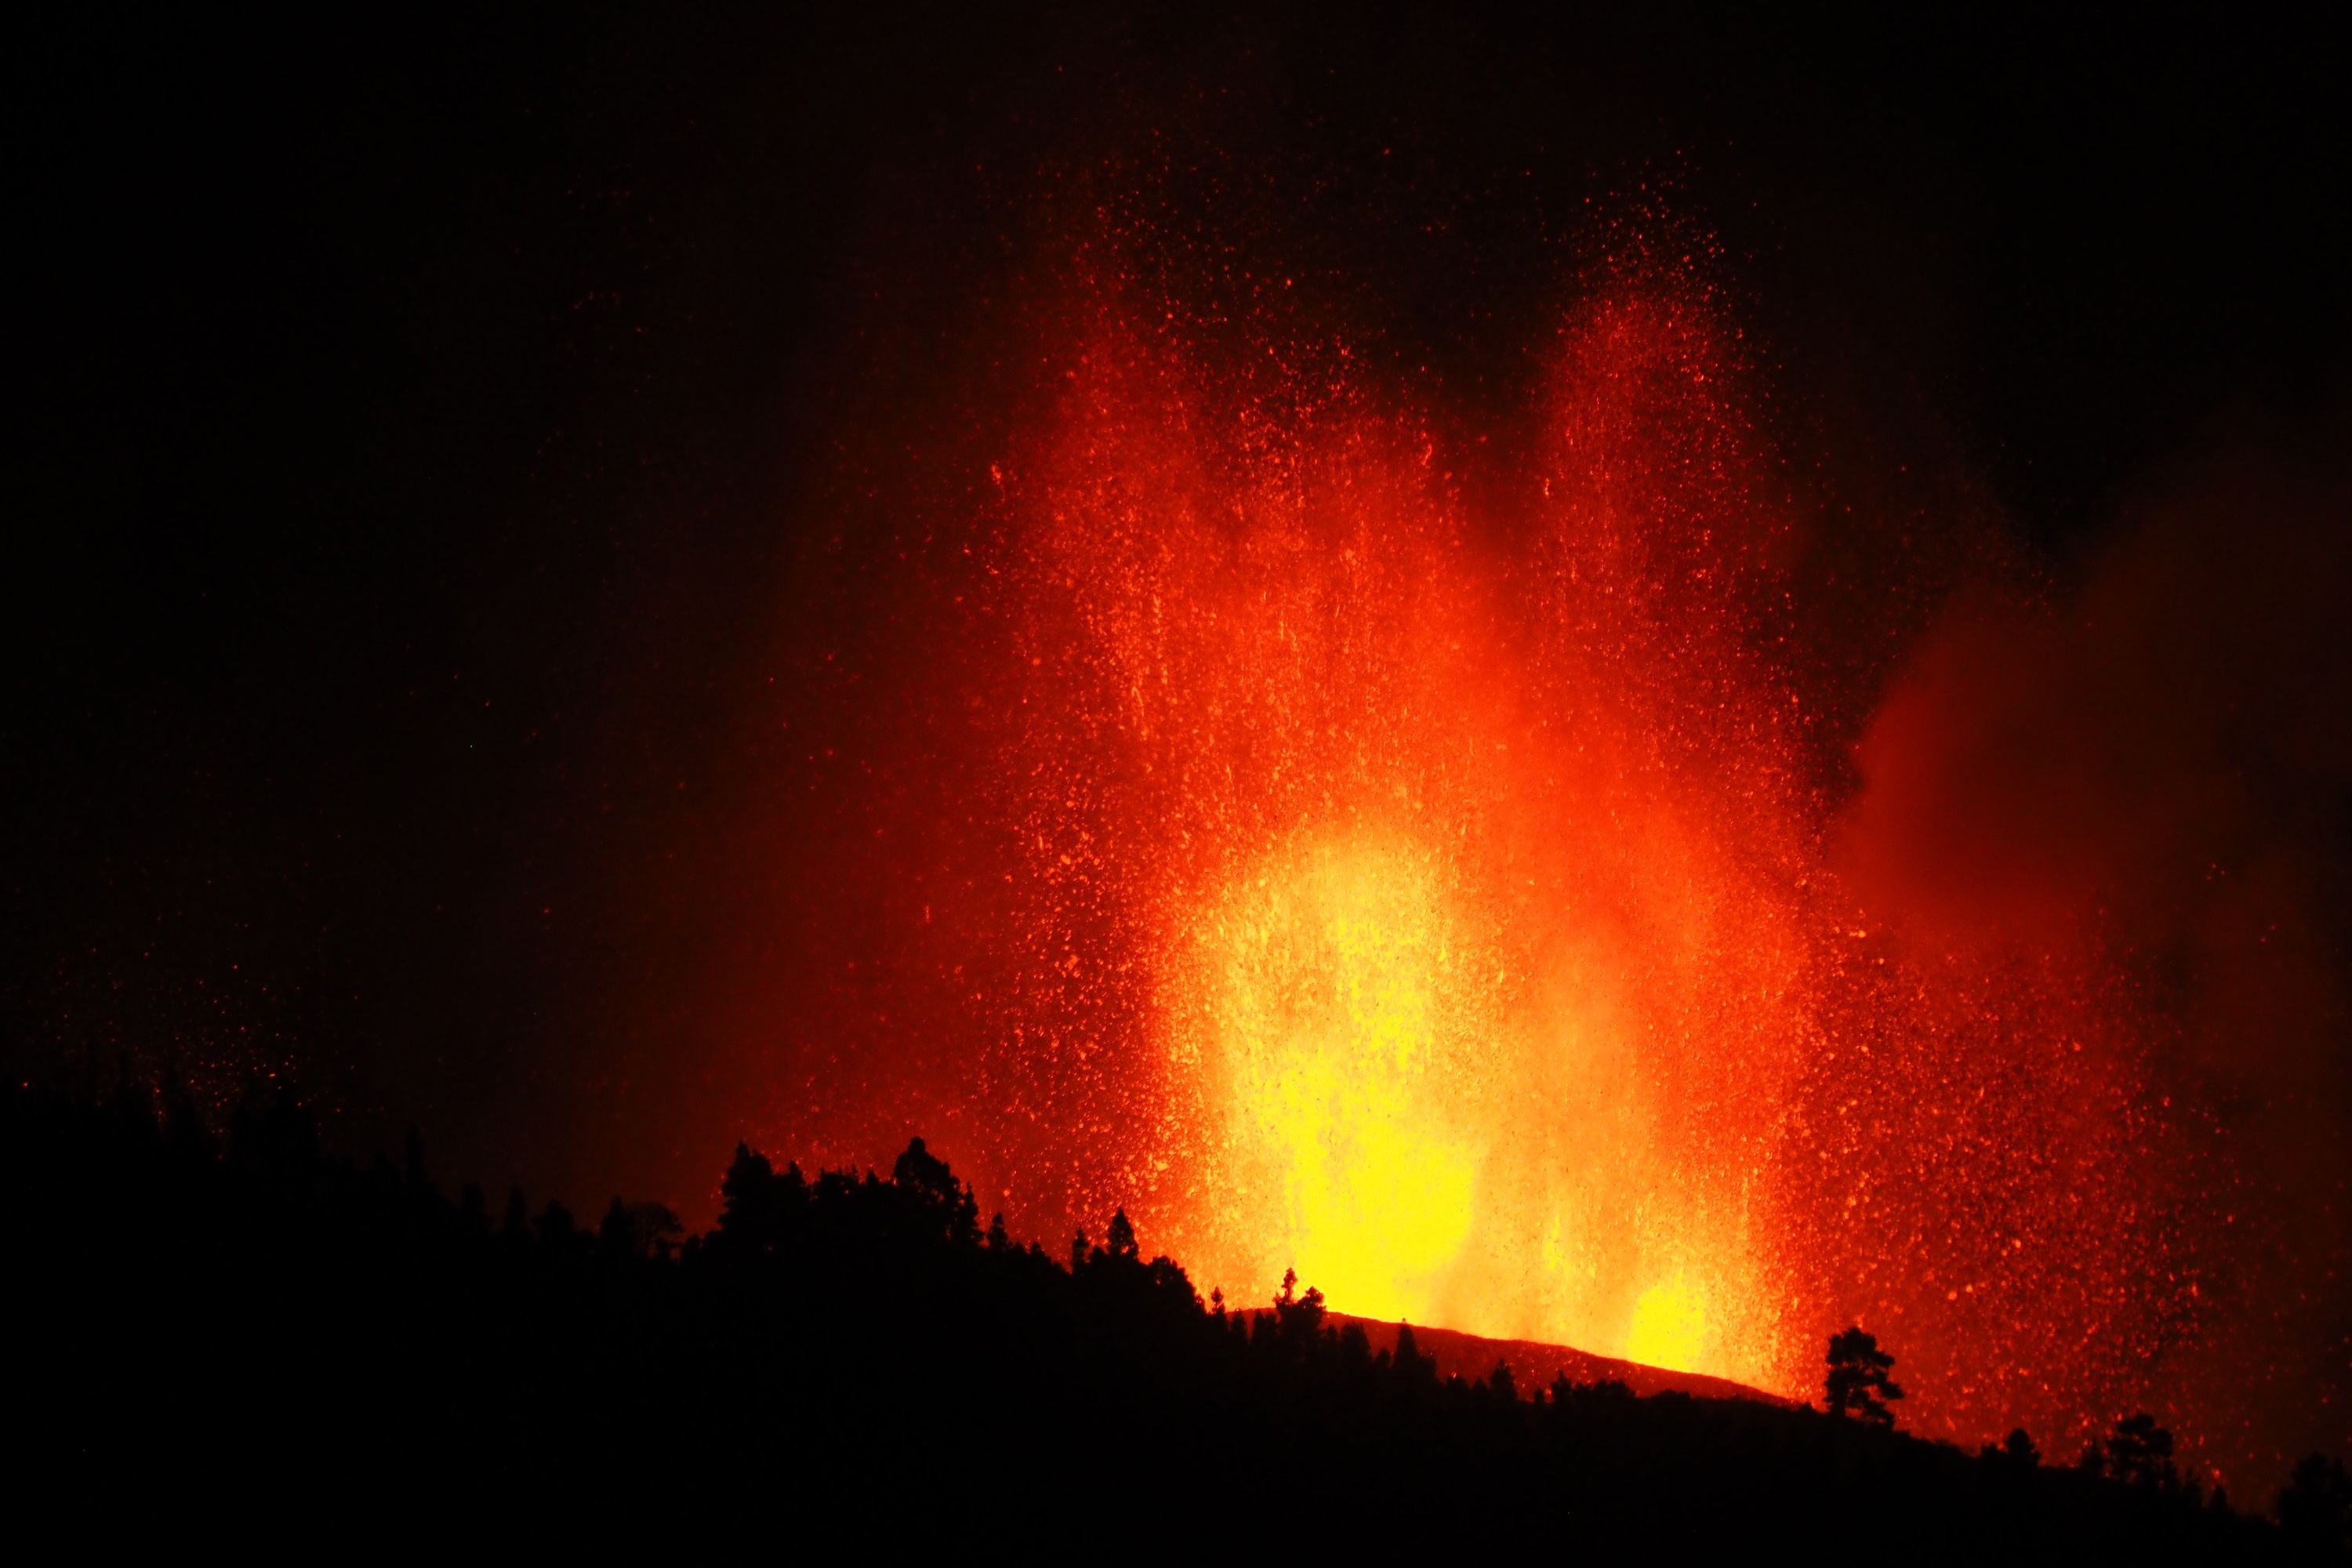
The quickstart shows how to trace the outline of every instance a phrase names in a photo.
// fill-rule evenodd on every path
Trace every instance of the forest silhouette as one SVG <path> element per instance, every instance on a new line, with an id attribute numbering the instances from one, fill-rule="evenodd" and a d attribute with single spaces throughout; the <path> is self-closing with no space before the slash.
<path id="1" fill-rule="evenodd" d="M 1524 1390 L 1507 1364 L 1479 1379 L 1443 1378 L 1407 1327 L 1376 1354 L 1360 1323 L 1333 1324 L 1319 1291 L 1292 1274 L 1264 1308 L 1236 1309 L 1145 1247 L 1124 1211 L 1059 1255 L 1016 1242 L 919 1138 L 881 1173 L 803 1173 L 740 1145 L 724 1176 L 716 1227 L 688 1237 L 667 1207 L 614 1198 L 594 1226 L 512 1192 L 497 1219 L 478 1187 L 440 1192 L 413 1135 L 404 1159 L 359 1165 L 324 1152 L 310 1114 L 290 1102 L 240 1107 L 217 1138 L 184 1097 L 125 1090 L 95 1105 L 16 1088 L 5 1095 L 5 1162 L 19 1236 L 16 1478 L 27 1495 L 101 1499 L 114 1524 L 171 1525 L 226 1507 L 270 1530 L 322 1513 L 386 1538 L 491 1516 L 550 1540 L 725 1529 L 772 1542 L 858 1537 L 875 1545 L 991 1539 L 1050 1551 L 1523 1550 L 1765 1549 L 1920 1559 L 2326 1560 L 2341 1556 L 2352 1490 L 2340 1462 L 2313 1455 L 2276 1502 L 2281 1525 L 2206 1495 L 2173 1464 L 2170 1434 L 2141 1415 L 2071 1466 L 2047 1466 L 2024 1431 L 1974 1456 L 1895 1429 L 1893 1353 L 1857 1328 L 1835 1337 L 1825 1358 L 1824 1411 L 1568 1381 Z"/>

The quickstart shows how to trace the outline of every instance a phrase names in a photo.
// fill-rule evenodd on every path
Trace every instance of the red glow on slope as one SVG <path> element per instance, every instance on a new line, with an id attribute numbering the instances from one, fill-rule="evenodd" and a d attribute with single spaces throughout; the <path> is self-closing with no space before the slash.
<path id="1" fill-rule="evenodd" d="M 1067 1016 L 1030 1027 L 1082 1036 L 1105 988 L 1149 1048 L 1126 1150 L 1137 1205 L 1199 1273 L 1255 1296 L 1295 1264 L 1342 1309 L 1578 1346 L 1790 1390 L 1808 1377 L 1812 1334 L 1791 1315 L 1771 1159 L 1821 1022 L 1811 994 L 1803 802 L 1781 736 L 1790 704 L 1747 658 L 1744 619 L 1780 525 L 1750 490 L 1756 458 L 1727 391 L 1734 366 L 1704 301 L 1653 289 L 1605 298 L 1564 330 L 1550 380 L 1549 439 L 1513 529 L 1472 516 L 1422 422 L 1382 407 L 1328 351 L 1242 397 L 1178 345 L 1097 308 L 1076 351 L 1060 423 L 1020 482 L 1013 516 L 1028 677 L 1007 763 L 1036 895 L 1027 973 L 1068 976 Z"/>
<path id="2" fill-rule="evenodd" d="M 900 985 L 875 1033 L 980 1039 L 975 1054 L 926 1057 L 866 1087 L 875 1123 L 932 1131 L 1018 1229 L 1045 1236 L 1125 1205 L 1147 1240 L 1238 1302 L 1264 1300 L 1290 1266 L 1342 1311 L 1579 1349 L 1810 1396 L 1828 1333 L 1858 1321 L 1901 1355 L 1909 1423 L 1973 1444 L 2023 1423 L 2056 1455 L 2133 1408 L 2152 1407 L 2222 1463 L 2211 1373 L 2177 1352 L 2196 1338 L 2224 1172 L 2150 1061 L 2164 1029 L 2107 931 L 2061 888 L 2049 919 L 1961 937 L 1888 844 L 1912 842 L 1906 760 L 1933 749 L 1937 715 L 1893 701 L 1860 752 L 1864 792 L 1822 782 L 1813 688 L 1796 672 L 1804 537 L 1732 311 L 1690 265 L 1619 263 L 1562 310 L 1521 417 L 1481 424 L 1268 286 L 1204 303 L 1142 277 L 1114 243 L 1080 255 L 1034 347 L 1045 403 L 1019 416 L 960 507 L 972 542 L 929 578 L 949 616 L 915 685 L 960 715 L 929 830 L 920 790 L 868 805 L 875 830 L 917 837 L 923 952 L 955 1012 L 935 1017 Z M 783 1142 L 836 1157 L 856 1148 L 847 1118 L 810 1115 Z"/>

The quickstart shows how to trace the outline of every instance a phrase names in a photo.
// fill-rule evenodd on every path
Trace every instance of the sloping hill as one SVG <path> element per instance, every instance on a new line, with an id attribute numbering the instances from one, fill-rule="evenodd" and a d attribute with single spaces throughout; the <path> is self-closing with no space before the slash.
<path id="1" fill-rule="evenodd" d="M 453 1202 L 425 1180 L 422 1159 L 362 1167 L 320 1152 L 310 1119 L 291 1102 L 238 1116 L 224 1150 L 184 1112 L 159 1120 L 136 1098 L 88 1106 L 0 1093 L 0 1188 L 32 1268 L 16 1306 L 27 1363 L 11 1386 L 19 1486 L 163 1521 L 206 1517 L 268 1477 L 270 1521 L 311 1536 L 363 1520 L 440 1541 L 489 1521 L 521 1541 L 642 1531 L 675 1554 L 680 1532 L 742 1540 L 732 1557 L 800 1539 L 996 1544 L 1026 1556 L 1229 1554 L 1234 1542 L 1299 1539 L 1364 1555 L 1692 1557 L 1819 1549 L 1825 1531 L 1901 1562 L 2284 1562 L 2288 1541 L 2169 1476 L 2136 1482 L 1959 1448 L 1765 1400 L 1748 1389 L 1544 1345 L 1416 1330 L 1420 1356 L 1398 1362 L 1394 1324 L 1331 1322 L 1312 1293 L 1258 1314 L 1205 1310 L 1183 1271 L 1124 1242 L 1063 1262 L 981 1226 L 971 1193 L 917 1141 L 884 1178 L 844 1170 L 805 1177 L 740 1147 L 724 1179 L 719 1226 L 677 1247 L 653 1244 L 619 1199 L 592 1231 L 556 1204 L 495 1227 L 478 1192 Z M 2334 1552 L 2343 1515 L 2331 1502 L 2305 1533 Z M 1524 1397 L 1490 1381 L 1506 1360 Z"/>
<path id="2" fill-rule="evenodd" d="M 1515 1384 L 1527 1393 L 1563 1374 L 1573 1384 L 1620 1382 L 1643 1396 L 1671 1391 L 1702 1397 L 1747 1399 L 1786 1407 L 1796 1403 L 1734 1381 L 1701 1374 L 1677 1372 L 1588 1353 L 1570 1347 L 1528 1341 L 1491 1339 L 1454 1331 L 1413 1325 L 1413 1335 L 1420 1353 L 1435 1361 L 1440 1380 L 1457 1375 L 1473 1382 L 1488 1377 L 1498 1362 L 1509 1364 Z M 1360 1323 L 1375 1352 L 1394 1351 L 1400 1324 L 1331 1313 L 1333 1324 Z"/>

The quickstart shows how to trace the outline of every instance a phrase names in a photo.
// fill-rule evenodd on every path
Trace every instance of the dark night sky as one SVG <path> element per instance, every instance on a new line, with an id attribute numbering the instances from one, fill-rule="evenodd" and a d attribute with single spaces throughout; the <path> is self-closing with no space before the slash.
<path id="1" fill-rule="evenodd" d="M 2347 359 L 2341 48 L 2294 22 L 2170 8 L 2044 31 L 1968 20 L 1730 23 L 1643 5 L 1643 19 L 1199 18 L 1192 8 L 990 19 L 949 7 L 854 23 L 568 8 L 448 21 L 85 17 L 19 44 L 16 340 L 26 348 L 8 554 L 5 917 L 0 1028 L 28 1073 L 165 1062 L 228 1093 L 254 1073 L 289 1072 L 369 1146 L 420 1124 L 447 1173 L 523 1178 L 593 1202 L 607 1184 L 668 1190 L 722 1157 L 733 1081 L 713 1042 L 812 889 L 782 887 L 749 845 L 830 825 L 791 819 L 813 764 L 780 727 L 845 699 L 794 689 L 810 658 L 839 646 L 886 660 L 888 613 L 864 588 L 889 538 L 837 531 L 828 488 L 869 435 L 936 395 L 977 300 L 1011 268 L 1030 184 L 1157 112 L 1333 172 L 1328 221 L 1425 349 L 1465 383 L 1498 351 L 1477 307 L 1521 297 L 1496 172 L 1522 163 L 1555 211 L 1585 189 L 1660 178 L 1746 262 L 1764 327 L 1815 352 L 1793 374 L 1832 403 L 1847 358 L 1879 418 L 1933 417 L 2058 570 L 2108 527 L 2133 478 L 2230 411 L 2307 426 L 2340 401 Z M 1381 237 L 1445 216 L 1444 247 Z"/>

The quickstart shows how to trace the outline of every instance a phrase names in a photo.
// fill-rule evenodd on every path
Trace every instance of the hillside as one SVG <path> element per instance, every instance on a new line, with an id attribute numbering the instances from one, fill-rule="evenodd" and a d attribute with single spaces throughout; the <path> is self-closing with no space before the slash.
<path id="1" fill-rule="evenodd" d="M 2125 1482 L 2005 1456 L 1980 1457 L 1712 1384 L 1543 1347 L 1433 1331 L 1410 1353 L 1393 1326 L 1331 1318 L 1310 1289 L 1259 1310 L 1210 1310 L 1175 1263 L 1145 1256 L 1122 1215 L 1101 1245 L 1061 1260 L 982 1224 L 970 1191 L 917 1140 L 891 1173 L 802 1174 L 739 1148 L 716 1228 L 679 1243 L 666 1209 L 614 1201 L 593 1229 L 514 1194 L 500 1222 L 471 1188 L 452 1201 L 427 1180 L 422 1152 L 361 1168 L 324 1154 L 299 1110 L 240 1111 L 223 1147 L 187 1111 L 127 1097 L 94 1109 L 10 1094 L 0 1135 L 0 1192 L 19 1221 L 18 1479 L 34 1494 L 103 1500 L 135 1521 L 195 1516 L 228 1499 L 269 1498 L 273 1531 L 373 1539 L 498 1523 L 548 1537 L 725 1534 L 766 1550 L 850 1534 L 880 1549 L 914 1542 L 1235 1552 L 1269 1540 L 1316 1549 L 1643 1550 L 1805 1545 L 1827 1529 L 1923 1560 L 2128 1555 L 2146 1561 L 2283 1561 L 2282 1533 L 2152 1465 Z M 2320 1542 L 2343 1521 L 2326 1507 L 2309 1514 Z"/>
<path id="2" fill-rule="evenodd" d="M 1560 1376 L 1576 1384 L 1622 1383 L 1636 1394 L 1647 1396 L 1671 1392 L 1703 1398 L 1750 1400 L 1780 1406 L 1789 1403 L 1776 1395 L 1727 1379 L 1675 1371 L 1585 1352 L 1570 1347 L 1533 1341 L 1496 1339 L 1444 1329 L 1413 1325 L 1412 1331 L 1419 1352 L 1434 1362 L 1439 1378 L 1480 1381 L 1489 1376 L 1498 1363 L 1509 1365 L 1515 1381 L 1525 1389 L 1546 1386 Z M 1329 1318 L 1336 1326 L 1360 1325 L 1375 1353 L 1394 1353 L 1400 1324 L 1334 1312 Z"/>

